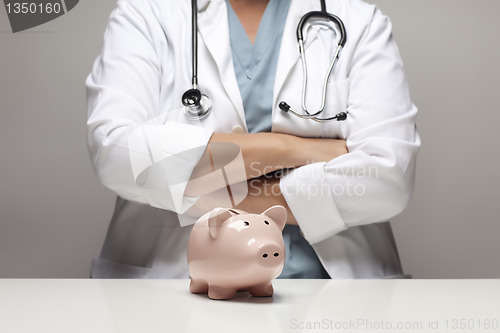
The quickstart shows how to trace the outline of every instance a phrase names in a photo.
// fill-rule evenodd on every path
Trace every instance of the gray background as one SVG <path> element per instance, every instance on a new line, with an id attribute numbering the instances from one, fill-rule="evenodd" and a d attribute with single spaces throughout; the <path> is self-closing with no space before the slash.
<path id="1" fill-rule="evenodd" d="M 500 241 L 500 225 L 498 215 L 500 182 L 498 153 L 500 113 L 498 109 L 500 67 L 499 22 L 500 0 L 375 0 L 381 9 L 392 18 L 395 36 L 405 63 L 414 101 L 420 109 L 418 125 L 424 143 L 418 161 L 418 173 L 414 196 L 409 209 L 392 221 L 405 270 L 418 278 L 500 278 Z M 65 15 L 40 27 L 16 34 L 11 33 L 4 7 L 0 11 L 0 278 L 88 278 L 90 259 L 98 255 L 112 210 L 114 195 L 99 184 L 94 175 L 86 152 L 85 129 L 86 115 L 84 81 L 102 44 L 102 37 L 108 16 L 116 4 L 113 0 L 84 0 Z"/>

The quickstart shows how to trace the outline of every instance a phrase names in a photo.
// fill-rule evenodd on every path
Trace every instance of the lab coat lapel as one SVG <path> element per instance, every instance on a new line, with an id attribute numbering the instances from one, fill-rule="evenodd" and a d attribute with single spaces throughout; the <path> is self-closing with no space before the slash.
<path id="1" fill-rule="evenodd" d="M 198 1 L 199 8 L 198 19 L 198 30 L 202 37 L 199 44 L 204 43 L 217 65 L 218 71 L 224 88 L 239 116 L 241 123 L 245 125 L 245 119 L 242 100 L 233 66 L 229 32 L 226 3 L 222 0 L 217 0 L 208 2 L 205 0 Z"/>

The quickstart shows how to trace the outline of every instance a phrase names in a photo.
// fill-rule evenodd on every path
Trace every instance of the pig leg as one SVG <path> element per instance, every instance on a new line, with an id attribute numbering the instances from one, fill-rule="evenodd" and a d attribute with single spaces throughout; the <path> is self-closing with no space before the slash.
<path id="1" fill-rule="evenodd" d="M 248 291 L 253 296 L 262 296 L 260 297 L 267 296 L 272 296 L 274 292 L 273 287 L 271 282 L 251 287 Z"/>
<path id="2" fill-rule="evenodd" d="M 208 297 L 212 299 L 230 299 L 234 297 L 236 293 L 236 289 L 232 288 L 223 287 L 215 285 L 210 285 L 208 291 Z"/>
<path id="3" fill-rule="evenodd" d="M 191 279 L 190 287 L 190 291 L 193 293 L 207 293 L 208 291 L 208 284 L 206 281 L 198 279 Z"/>

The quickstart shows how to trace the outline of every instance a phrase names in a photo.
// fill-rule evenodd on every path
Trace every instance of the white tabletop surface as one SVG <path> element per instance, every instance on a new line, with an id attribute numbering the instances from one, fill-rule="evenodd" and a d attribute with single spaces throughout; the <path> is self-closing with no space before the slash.
<path id="1" fill-rule="evenodd" d="M 55 333 L 132 332 L 136 333 L 173 332 L 253 332 L 475 332 L 500 332 L 500 280 L 274 280 L 275 293 L 273 297 L 256 298 L 243 291 L 230 301 L 216 301 L 208 299 L 206 295 L 193 295 L 188 290 L 189 280 L 40 280 L 6 279 L 0 281 L 0 333 L 41 332 Z"/>

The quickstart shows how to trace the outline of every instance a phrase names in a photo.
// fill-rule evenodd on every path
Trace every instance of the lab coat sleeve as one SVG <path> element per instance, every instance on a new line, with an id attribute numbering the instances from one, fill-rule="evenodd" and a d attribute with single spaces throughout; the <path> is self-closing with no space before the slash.
<path id="1" fill-rule="evenodd" d="M 168 68 L 162 68 L 160 60 L 161 52 L 167 52 L 165 35 L 157 22 L 155 10 L 149 1 L 121 0 L 111 15 L 105 34 L 102 52 L 95 62 L 92 72 L 87 79 L 88 115 L 87 128 L 88 146 L 92 162 L 96 173 L 103 184 L 125 199 L 180 213 L 188 209 L 193 202 L 184 198 L 185 186 L 195 166 L 201 157 L 213 132 L 196 126 L 167 121 L 164 117 L 166 106 L 160 104 L 160 81 L 162 71 L 168 71 Z"/>
<path id="2" fill-rule="evenodd" d="M 408 204 L 413 188 L 416 157 L 420 142 L 414 121 L 417 111 L 410 99 L 408 87 L 400 55 L 393 39 L 391 22 L 374 6 L 370 23 L 356 41 L 350 38 L 347 42 L 356 45 L 354 51 L 346 53 L 349 58 L 348 78 L 350 82 L 347 106 L 348 112 L 347 124 L 348 130 L 346 141 L 349 153 L 326 163 L 311 164 L 294 170 L 283 178 L 280 183 L 280 188 L 306 239 L 312 244 L 320 242 L 350 227 L 385 221 L 402 212 Z"/>

